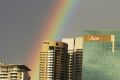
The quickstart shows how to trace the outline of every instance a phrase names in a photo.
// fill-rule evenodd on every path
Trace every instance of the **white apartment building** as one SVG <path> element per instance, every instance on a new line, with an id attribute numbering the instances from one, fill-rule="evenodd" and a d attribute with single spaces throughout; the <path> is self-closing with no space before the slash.
<path id="1" fill-rule="evenodd" d="M 7 64 L 0 62 L 0 80 L 30 80 L 29 73 L 27 72 L 31 70 L 30 69 L 24 65 L 8 64 Z"/>

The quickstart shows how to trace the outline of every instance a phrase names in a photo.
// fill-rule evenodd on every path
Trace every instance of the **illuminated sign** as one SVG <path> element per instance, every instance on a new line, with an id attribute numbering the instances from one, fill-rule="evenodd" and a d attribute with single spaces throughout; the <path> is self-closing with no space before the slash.
<path id="1" fill-rule="evenodd" d="M 99 41 L 100 39 L 100 37 L 98 36 L 90 36 L 90 40 L 94 40 Z"/>
<path id="2" fill-rule="evenodd" d="M 84 41 L 111 41 L 111 35 L 87 35 L 85 36 L 84 37 Z"/>
<path id="3" fill-rule="evenodd" d="M 115 35 L 88 35 L 84 36 L 84 41 L 95 41 L 108 42 L 112 42 L 112 51 L 114 54 L 115 48 Z"/>

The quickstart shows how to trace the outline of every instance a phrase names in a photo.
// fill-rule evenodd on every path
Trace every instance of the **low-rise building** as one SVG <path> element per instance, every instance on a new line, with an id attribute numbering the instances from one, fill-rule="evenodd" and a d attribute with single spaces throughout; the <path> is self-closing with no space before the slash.
<path id="1" fill-rule="evenodd" d="M 28 71 L 30 71 L 30 70 L 27 66 L 23 65 L 9 64 L 7 64 L 0 62 L 0 80 L 30 80 L 30 77 Z"/>

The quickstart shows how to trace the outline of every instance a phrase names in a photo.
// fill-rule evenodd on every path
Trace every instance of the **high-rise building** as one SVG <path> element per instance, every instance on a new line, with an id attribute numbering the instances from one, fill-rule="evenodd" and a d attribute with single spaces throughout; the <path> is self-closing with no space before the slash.
<path id="1" fill-rule="evenodd" d="M 66 67 L 68 62 L 67 59 L 67 51 L 68 45 L 66 43 L 53 41 L 43 41 L 42 45 L 42 49 L 40 53 L 40 61 L 39 65 L 40 63 L 39 72 L 39 80 L 66 80 L 67 67 Z"/>
<path id="2" fill-rule="evenodd" d="M 83 47 L 84 49 L 83 60 L 82 79 L 85 80 L 120 80 L 120 31 L 115 30 L 111 31 L 107 31 L 103 30 L 105 31 L 85 31 L 84 36 L 84 43 Z"/>
<path id="3" fill-rule="evenodd" d="M 24 65 L 8 64 L 6 64 L 2 62 L 0 62 L 0 80 L 30 80 L 30 79 L 28 71 L 30 71 L 30 69 Z"/>
<path id="4" fill-rule="evenodd" d="M 83 48 L 83 38 L 82 37 L 78 37 L 76 38 L 66 38 L 62 39 L 62 41 L 68 44 L 68 55 L 69 59 L 68 57 L 68 63 L 67 68 L 68 70 L 67 69 L 68 73 L 67 71 L 68 76 L 67 74 L 67 80 L 81 80 L 82 78 L 82 62 Z"/>
<path id="5" fill-rule="evenodd" d="M 82 59 L 83 55 L 83 37 L 79 37 L 75 38 L 75 48 L 74 61 L 74 76 L 73 80 L 82 80 L 82 61 L 83 57 Z"/>
<path id="6" fill-rule="evenodd" d="M 73 80 L 73 71 L 74 69 L 73 68 L 74 64 L 73 66 L 74 62 L 73 63 L 74 59 L 74 38 L 66 38 L 62 39 L 62 42 L 64 42 L 68 44 L 68 59 L 67 72 L 68 70 L 67 75 L 67 80 Z"/>

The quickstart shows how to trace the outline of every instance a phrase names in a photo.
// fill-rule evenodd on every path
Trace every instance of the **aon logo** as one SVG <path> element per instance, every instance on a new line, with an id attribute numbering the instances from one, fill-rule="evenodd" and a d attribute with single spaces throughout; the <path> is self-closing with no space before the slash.
<path id="1" fill-rule="evenodd" d="M 90 39 L 91 40 L 99 41 L 100 39 L 100 37 L 98 36 L 91 36 Z"/>

